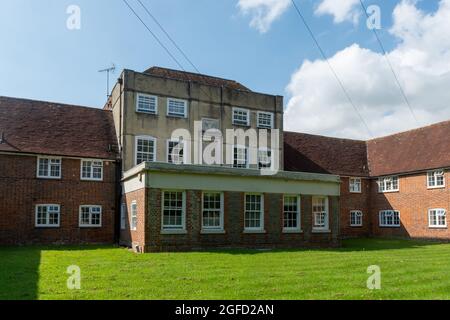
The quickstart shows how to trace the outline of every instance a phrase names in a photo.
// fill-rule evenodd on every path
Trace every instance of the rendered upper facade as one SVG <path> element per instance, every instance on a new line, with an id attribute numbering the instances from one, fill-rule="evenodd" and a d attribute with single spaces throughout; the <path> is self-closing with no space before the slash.
<path id="1" fill-rule="evenodd" d="M 123 70 L 103 110 L 12 98 L 0 98 L 0 244 L 36 243 L 120 243 L 140 252 L 171 250 L 187 250 L 217 247 L 277 247 L 338 246 L 343 237 L 390 236 L 450 240 L 450 233 L 447 227 L 450 193 L 447 181 L 450 164 L 450 121 L 407 132 L 368 141 L 340 139 L 283 131 L 283 97 L 253 92 L 236 81 L 154 67 L 142 72 Z M 267 146 L 255 147 L 232 137 L 232 141 L 225 139 L 229 129 L 246 132 L 267 130 Z M 222 133 L 221 148 L 220 163 L 206 163 L 203 158 L 214 139 L 209 133 L 214 131 Z M 266 168 L 278 168 L 272 175 L 260 174 Z"/>

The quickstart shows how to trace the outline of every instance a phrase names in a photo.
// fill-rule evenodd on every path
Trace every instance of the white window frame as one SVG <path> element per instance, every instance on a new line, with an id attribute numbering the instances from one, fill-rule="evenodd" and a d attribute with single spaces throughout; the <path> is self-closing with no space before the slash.
<path id="1" fill-rule="evenodd" d="M 137 230 L 138 220 L 138 210 L 137 201 L 135 200 L 133 200 L 130 205 L 130 225 L 130 229 L 131 231 L 135 231 Z"/>
<path id="2" fill-rule="evenodd" d="M 313 231 L 329 231 L 330 214 L 329 213 L 329 198 L 326 196 L 313 196 L 312 199 L 312 214 L 313 224 L 312 222 L 313 227 Z M 314 200 L 316 200 L 317 199 L 324 199 L 325 201 L 324 205 L 325 205 L 325 214 L 324 226 L 316 226 L 316 214 L 322 213 L 322 211 L 320 212 L 315 212 L 314 209 Z"/>
<path id="3" fill-rule="evenodd" d="M 273 150 L 270 148 L 259 148 L 257 158 L 258 156 L 257 163 L 258 169 L 269 169 L 273 168 L 273 164 L 274 158 Z M 261 164 L 260 159 L 260 152 L 263 152 L 270 153 L 270 166 L 266 167 L 261 167 L 260 164 Z"/>
<path id="4" fill-rule="evenodd" d="M 35 207 L 35 227 L 38 228 L 59 228 L 61 224 L 61 206 L 57 204 L 36 204 Z M 51 207 L 57 207 L 58 209 L 58 224 L 50 224 L 48 223 L 49 219 L 49 213 L 48 208 Z M 45 224 L 38 224 L 38 208 L 40 207 L 47 207 L 47 214 L 46 219 L 47 223 Z"/>
<path id="5" fill-rule="evenodd" d="M 251 120 L 250 117 L 250 111 L 249 109 L 234 107 L 232 109 L 232 124 L 238 126 L 244 126 L 249 127 L 250 125 Z M 235 114 L 235 112 L 245 112 L 247 115 L 247 121 L 245 124 L 241 123 L 236 123 Z"/>
<path id="6" fill-rule="evenodd" d="M 250 151 L 248 147 L 240 145 L 233 145 L 232 148 L 233 155 L 232 159 L 233 159 L 232 167 L 236 169 L 246 169 L 250 168 Z M 246 162 L 245 167 L 236 167 L 234 161 L 238 159 L 235 159 L 235 150 L 236 148 L 241 149 L 245 149 L 246 155 Z"/>
<path id="7" fill-rule="evenodd" d="M 156 162 L 157 156 L 157 140 L 155 137 L 149 136 L 136 136 L 135 139 L 135 147 L 134 149 L 135 153 L 135 157 L 134 162 L 135 160 L 135 165 L 138 165 L 137 159 L 138 157 L 138 140 L 142 140 L 153 141 L 154 145 L 153 160 L 150 162 Z"/>
<path id="8" fill-rule="evenodd" d="M 349 180 L 349 192 L 352 193 L 362 193 L 362 178 L 356 177 L 350 177 Z M 359 190 L 355 190 L 355 186 L 358 185 L 359 183 Z"/>
<path id="9" fill-rule="evenodd" d="M 167 98 L 167 111 L 166 115 L 169 117 L 186 118 L 187 118 L 188 110 L 188 101 L 186 100 L 174 98 Z M 184 105 L 184 112 L 183 114 L 177 113 L 170 113 L 170 103 L 171 101 L 176 102 L 182 102 Z"/>
<path id="10" fill-rule="evenodd" d="M 37 170 L 36 172 L 37 178 L 43 179 L 60 180 L 62 177 L 62 159 L 61 157 L 47 156 L 38 156 L 37 159 Z M 59 176 L 50 176 L 51 170 L 51 160 L 59 160 Z M 40 175 L 39 171 L 40 165 L 40 160 L 49 160 L 48 166 L 47 168 L 48 172 L 48 176 Z"/>
<path id="11" fill-rule="evenodd" d="M 271 112 L 258 111 L 257 114 L 257 127 L 263 129 L 273 129 L 274 127 L 274 114 L 275 113 Z M 271 120 L 270 125 L 265 125 L 260 123 L 260 115 L 269 115 Z"/>
<path id="12" fill-rule="evenodd" d="M 362 227 L 363 225 L 363 212 L 360 210 L 351 210 L 350 213 L 350 226 L 353 227 Z M 353 221 L 353 215 L 355 215 L 355 219 L 354 220 L 357 221 L 356 217 L 357 218 L 361 221 L 358 223 L 359 222 L 354 223 L 351 221 Z"/>
<path id="13" fill-rule="evenodd" d="M 444 169 L 441 169 L 437 170 L 427 171 L 427 188 L 430 189 L 434 189 L 445 188 L 446 186 L 445 170 Z M 442 178 L 443 184 L 441 185 L 437 185 L 438 177 L 439 176 L 441 176 L 437 173 L 441 173 L 442 171 Z M 430 185 L 430 178 L 433 178 L 433 181 L 435 185 Z"/>
<path id="14" fill-rule="evenodd" d="M 175 142 L 179 144 L 180 144 L 180 140 L 178 139 L 170 139 L 166 140 L 166 161 L 167 163 L 176 164 L 173 162 L 169 162 L 169 155 L 170 157 L 169 148 L 170 142 Z M 186 141 L 182 141 L 181 144 L 182 144 L 183 152 L 183 162 L 180 164 L 187 164 L 186 149 Z"/>
<path id="15" fill-rule="evenodd" d="M 136 112 L 139 113 L 149 114 L 153 115 L 157 115 L 158 113 L 158 97 L 154 95 L 145 94 L 141 93 L 137 93 L 136 100 Z M 155 101 L 155 108 L 154 112 L 150 110 L 144 110 L 139 108 L 139 98 L 142 97 L 152 99 L 156 100 Z"/>
<path id="16" fill-rule="evenodd" d="M 283 232 L 285 233 L 300 232 L 302 231 L 301 224 L 301 198 L 299 195 L 291 194 L 284 194 L 283 197 Z M 286 215 L 285 207 L 286 197 L 295 197 L 296 199 L 297 210 L 296 215 L 297 223 L 297 227 L 285 227 L 285 213 Z"/>
<path id="17" fill-rule="evenodd" d="M 264 194 L 260 193 L 245 193 L 244 196 L 244 233 L 263 233 L 265 232 L 264 221 Z M 247 212 L 246 208 L 247 204 L 247 196 L 260 196 L 260 227 L 247 227 L 245 226 L 246 222 L 246 216 Z"/>
<path id="18" fill-rule="evenodd" d="M 202 212 L 201 210 L 202 230 L 204 232 L 212 232 L 216 231 L 217 232 L 224 231 L 224 194 L 223 192 L 215 191 L 205 191 L 203 192 L 202 193 Z M 204 198 L 205 194 L 209 194 L 220 194 L 220 224 L 218 227 L 212 226 L 205 226 L 204 223 L 204 210 L 205 212 L 204 203 Z"/>
<path id="19" fill-rule="evenodd" d="M 127 214 L 126 215 L 127 210 L 127 206 L 125 202 L 123 202 L 122 204 L 121 202 L 120 217 L 120 229 L 122 230 L 126 230 L 126 226 Z"/>
<path id="20" fill-rule="evenodd" d="M 187 233 L 186 232 L 186 191 L 184 190 L 175 190 L 165 189 L 167 190 L 162 190 L 161 197 L 161 232 L 167 234 Z M 167 192 L 171 192 L 182 193 L 182 212 L 181 221 L 182 221 L 181 225 L 165 225 L 164 223 L 165 197 L 165 193 Z"/>
<path id="21" fill-rule="evenodd" d="M 429 228 L 436 229 L 446 229 L 447 227 L 447 210 L 446 210 L 442 208 L 436 208 L 434 209 L 430 209 L 428 210 L 428 214 Z M 434 224 L 431 224 L 431 216 L 433 211 L 435 212 L 436 216 L 435 222 L 436 221 L 437 223 L 438 219 L 438 216 L 442 216 L 442 214 L 445 218 L 445 225 Z"/>
<path id="22" fill-rule="evenodd" d="M 98 205 L 81 205 L 79 208 L 79 227 L 82 228 L 101 228 L 102 226 L 102 221 L 103 211 L 102 206 Z M 100 213 L 99 224 L 92 224 L 92 218 L 93 212 L 90 210 L 92 209 L 96 208 L 94 209 L 100 209 Z M 89 224 L 83 224 L 82 221 L 82 212 L 83 208 L 88 208 L 89 210 Z"/>
<path id="23" fill-rule="evenodd" d="M 86 181 L 103 181 L 104 163 L 104 161 L 103 160 L 91 159 L 81 159 L 80 164 L 80 179 Z M 101 163 L 101 177 L 99 178 L 93 178 L 94 172 L 94 162 L 98 162 Z M 85 162 L 89 162 L 91 163 L 90 168 L 91 168 L 90 172 L 90 176 L 89 178 L 83 177 L 83 163 Z"/>
<path id="24" fill-rule="evenodd" d="M 378 183 L 379 193 L 384 193 L 399 192 L 400 190 L 400 180 L 399 176 L 385 176 L 387 177 L 382 177 L 378 178 Z M 387 189 L 388 179 L 392 180 L 391 183 L 392 186 L 393 184 L 394 179 L 398 180 L 397 181 L 397 187 L 398 188 L 394 189 L 395 188 Z"/>
<path id="25" fill-rule="evenodd" d="M 396 210 L 381 210 L 379 213 L 379 227 L 388 228 L 399 228 L 401 225 L 401 220 L 400 211 Z M 382 223 L 382 215 L 387 213 L 392 214 L 392 220 L 393 224 L 390 224 Z M 398 219 L 399 223 L 398 224 L 394 224 L 394 216 L 397 212 L 398 214 Z"/>

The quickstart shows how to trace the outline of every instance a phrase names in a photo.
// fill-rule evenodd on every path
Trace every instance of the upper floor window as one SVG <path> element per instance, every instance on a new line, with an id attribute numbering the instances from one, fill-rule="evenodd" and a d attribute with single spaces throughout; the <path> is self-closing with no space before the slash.
<path id="1" fill-rule="evenodd" d="M 157 114 L 158 110 L 158 106 L 157 101 L 158 103 L 158 98 L 155 96 L 143 94 L 138 94 L 137 96 L 137 100 L 136 111 L 139 112 L 153 114 Z"/>
<path id="2" fill-rule="evenodd" d="M 271 168 L 272 162 L 272 152 L 270 149 L 264 148 L 266 149 L 259 149 L 258 152 L 258 168 L 261 169 Z"/>
<path id="3" fill-rule="evenodd" d="M 326 197 L 313 197 L 312 200 L 313 222 L 313 229 L 318 230 L 327 230 L 329 229 L 329 225 L 328 202 L 328 198 Z"/>
<path id="4" fill-rule="evenodd" d="M 175 140 L 168 140 L 167 143 L 167 162 L 170 163 L 179 164 L 183 164 L 184 162 L 184 143 L 183 141 Z"/>
<path id="5" fill-rule="evenodd" d="M 444 170 L 434 170 L 436 171 L 431 171 L 427 173 L 427 184 L 428 188 L 440 188 L 445 187 L 445 175 Z"/>
<path id="6" fill-rule="evenodd" d="M 163 191 L 162 208 L 162 230 L 185 230 L 185 207 L 186 197 L 185 192 L 181 191 Z"/>
<path id="7" fill-rule="evenodd" d="M 445 228 L 447 227 L 446 216 L 446 210 L 444 209 L 432 209 L 430 210 L 429 211 L 429 227 L 432 228 Z"/>
<path id="8" fill-rule="evenodd" d="M 138 136 L 135 143 L 136 145 L 136 149 L 135 151 L 136 157 L 135 161 L 136 165 L 137 165 L 143 162 L 155 162 L 156 160 L 156 139 L 152 137 L 144 136 Z"/>
<path id="9" fill-rule="evenodd" d="M 361 178 L 350 178 L 349 183 L 349 191 L 352 193 L 361 193 Z"/>
<path id="10" fill-rule="evenodd" d="M 207 138 L 211 136 L 206 132 L 209 130 L 213 130 L 215 131 L 220 130 L 220 122 L 218 119 L 202 118 L 202 133 L 204 138 Z"/>
<path id="11" fill-rule="evenodd" d="M 384 210 L 379 212 L 379 223 L 380 227 L 400 227 L 400 213 L 399 211 L 389 210 Z"/>
<path id="12" fill-rule="evenodd" d="M 296 195 L 286 195 L 283 199 L 283 231 L 300 231 L 301 227 L 300 220 L 300 197 Z"/>
<path id="13" fill-rule="evenodd" d="M 202 223 L 202 229 L 207 231 L 210 230 L 223 230 L 223 222 L 224 218 L 223 207 L 223 193 L 219 192 L 204 192 L 203 195 Z"/>
<path id="14" fill-rule="evenodd" d="M 37 177 L 39 178 L 56 179 L 60 179 L 61 177 L 61 158 L 45 157 L 39 157 L 38 159 L 37 172 Z"/>
<path id="15" fill-rule="evenodd" d="M 185 100 L 176 99 L 172 98 L 168 98 L 167 101 L 167 115 L 170 116 L 181 117 L 186 118 L 187 116 L 187 101 Z"/>
<path id="16" fill-rule="evenodd" d="M 80 206 L 80 210 L 79 225 L 81 227 L 101 227 L 102 215 L 102 207 L 100 206 Z"/>
<path id="17" fill-rule="evenodd" d="M 263 195 L 259 194 L 245 194 L 245 205 L 244 224 L 245 230 L 250 231 L 262 231 L 264 228 L 264 214 Z"/>
<path id="18" fill-rule="evenodd" d="M 103 178 L 103 161 L 95 160 L 82 160 L 81 163 L 81 179 L 84 180 L 92 180 L 101 181 Z"/>
<path id="19" fill-rule="evenodd" d="M 390 192 L 399 191 L 399 177 L 397 176 L 392 176 L 388 177 L 383 177 L 378 179 L 379 192 Z"/>
<path id="20" fill-rule="evenodd" d="M 257 112 L 257 127 L 259 128 L 268 129 L 272 129 L 274 126 L 274 114 L 270 112 Z"/>
<path id="21" fill-rule="evenodd" d="M 137 225 L 138 221 L 137 216 L 138 215 L 137 210 L 137 203 L 136 201 L 132 201 L 130 211 L 131 214 L 130 215 L 131 220 L 130 221 L 130 229 L 134 231 L 137 230 Z"/>
<path id="22" fill-rule="evenodd" d="M 60 225 L 60 206 L 58 205 L 52 204 L 50 205 L 36 205 L 35 220 L 35 226 L 38 227 L 59 227 Z"/>
<path id="23" fill-rule="evenodd" d="M 232 118 L 232 122 L 234 125 L 249 126 L 250 126 L 250 111 L 246 109 L 238 108 L 233 108 L 232 110 L 233 114 Z"/>
<path id="24" fill-rule="evenodd" d="M 362 211 L 355 210 L 350 212 L 350 226 L 355 227 L 359 227 L 363 225 L 362 219 L 363 213 L 362 215 Z"/>
<path id="25" fill-rule="evenodd" d="M 249 164 L 248 153 L 248 148 L 243 146 L 234 146 L 233 150 L 233 167 L 236 168 L 248 168 Z"/>

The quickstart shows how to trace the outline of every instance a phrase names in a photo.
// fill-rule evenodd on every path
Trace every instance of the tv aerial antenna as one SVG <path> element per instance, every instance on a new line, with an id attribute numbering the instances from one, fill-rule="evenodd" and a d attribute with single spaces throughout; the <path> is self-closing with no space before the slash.
<path id="1" fill-rule="evenodd" d="M 116 68 L 115 64 L 113 63 L 111 67 L 105 68 L 98 71 L 100 73 L 106 73 L 107 91 L 107 98 L 109 98 L 110 94 L 109 88 L 110 86 L 110 73 L 114 74 L 113 73 L 115 72 Z"/>

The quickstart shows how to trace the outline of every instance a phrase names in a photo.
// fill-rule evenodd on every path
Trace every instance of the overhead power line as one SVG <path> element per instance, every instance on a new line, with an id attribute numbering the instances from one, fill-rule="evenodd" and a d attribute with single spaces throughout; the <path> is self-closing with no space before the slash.
<path id="1" fill-rule="evenodd" d="M 369 135 L 373 137 L 372 133 L 366 122 L 359 111 L 356 105 L 349 94 L 342 81 L 336 72 L 326 56 L 322 48 L 318 42 L 313 32 L 309 26 L 307 22 L 294 0 L 291 0 L 294 7 L 301 20 L 305 26 L 307 30 L 314 42 L 323 58 L 326 62 L 331 71 L 336 79 L 344 94 L 346 98 L 352 106 L 354 110 L 364 125 L 369 134 Z"/>
<path id="2" fill-rule="evenodd" d="M 403 88 L 395 71 L 391 63 L 384 46 L 382 43 L 380 38 L 375 28 L 372 28 L 372 30 L 382 51 L 385 58 L 390 69 L 392 73 L 396 83 L 398 86 L 402 96 L 412 116 L 417 124 L 419 125 L 419 122 Z M 363 0 L 359 0 L 360 3 L 367 18 L 370 18 L 365 5 L 364 6 Z"/>

